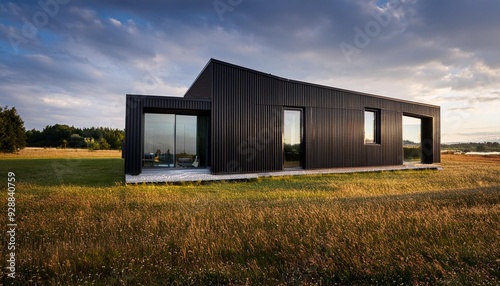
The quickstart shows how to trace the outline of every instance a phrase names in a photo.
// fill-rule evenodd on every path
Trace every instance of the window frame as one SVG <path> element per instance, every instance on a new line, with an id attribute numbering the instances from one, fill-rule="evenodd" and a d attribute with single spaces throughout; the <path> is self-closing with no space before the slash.
<path id="1" fill-rule="evenodd" d="M 283 161 L 283 165 L 282 170 L 288 169 L 284 167 L 285 159 L 284 151 L 285 143 L 285 125 L 286 111 L 298 111 L 300 114 L 300 153 L 299 158 L 300 156 L 299 163 L 301 165 L 296 168 L 303 169 L 304 169 L 305 161 L 305 108 L 284 106 L 283 108 L 282 127 L 282 139 Z"/>
<path id="2" fill-rule="evenodd" d="M 364 145 L 380 145 L 381 143 L 381 128 L 380 109 L 372 108 L 365 108 L 363 114 L 364 130 L 363 128 L 364 134 L 363 132 L 364 136 L 363 142 L 364 140 Z M 374 117 L 373 136 L 373 142 L 367 142 L 366 133 L 366 113 L 369 112 L 373 113 Z"/>

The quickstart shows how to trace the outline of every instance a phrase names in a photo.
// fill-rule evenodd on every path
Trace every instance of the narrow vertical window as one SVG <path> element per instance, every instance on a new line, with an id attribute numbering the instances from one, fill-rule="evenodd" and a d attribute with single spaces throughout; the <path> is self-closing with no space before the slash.
<path id="1" fill-rule="evenodd" d="M 367 144 L 380 144 L 380 114 L 378 110 L 370 109 L 366 109 L 364 113 L 364 143 Z"/>
<path id="2" fill-rule="evenodd" d="M 302 168 L 303 154 L 302 138 L 303 134 L 302 115 L 302 110 L 298 109 L 284 109 L 284 121 L 283 144 L 284 164 L 283 168 Z"/>

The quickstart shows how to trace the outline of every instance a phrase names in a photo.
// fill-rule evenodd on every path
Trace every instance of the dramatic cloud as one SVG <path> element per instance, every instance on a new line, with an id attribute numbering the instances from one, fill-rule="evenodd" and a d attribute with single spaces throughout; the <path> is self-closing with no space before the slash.
<path id="1" fill-rule="evenodd" d="M 0 105 L 15 106 L 25 121 L 26 127 L 40 129 L 49 124 L 62 123 L 82 127 L 97 126 L 124 127 L 124 97 L 128 93 L 182 96 L 211 57 L 289 78 L 404 99 L 440 105 L 442 110 L 443 141 L 500 140 L 500 21 L 496 14 L 500 9 L 500 1 L 484 0 L 479 3 L 467 1 L 385 0 L 302 1 L 224 0 L 119 1 L 43 0 L 39 1 L 9 1 L 0 3 Z"/>

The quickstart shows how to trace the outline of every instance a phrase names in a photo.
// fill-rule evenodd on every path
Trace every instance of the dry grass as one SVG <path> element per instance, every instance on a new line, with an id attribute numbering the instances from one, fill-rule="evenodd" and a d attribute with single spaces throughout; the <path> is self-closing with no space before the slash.
<path id="1" fill-rule="evenodd" d="M 76 149 L 68 148 L 64 149 L 60 148 L 45 148 L 29 147 L 24 149 L 17 153 L 0 153 L 0 159 L 51 159 L 60 158 L 68 159 L 81 158 L 121 158 L 121 150 L 102 150 L 90 151 L 87 149 Z"/>
<path id="2" fill-rule="evenodd" d="M 275 178 L 268 178 L 245 183 L 213 183 L 205 185 L 191 184 L 180 186 L 151 185 L 95 187 L 59 185 L 49 186 L 19 182 L 17 195 L 19 220 L 18 239 L 19 275 L 15 283 L 126 285 L 199 285 L 220 284 L 251 285 L 412 284 L 474 284 L 497 285 L 500 281 L 500 158 L 453 156 L 443 156 L 444 171 L 414 171 Z"/>

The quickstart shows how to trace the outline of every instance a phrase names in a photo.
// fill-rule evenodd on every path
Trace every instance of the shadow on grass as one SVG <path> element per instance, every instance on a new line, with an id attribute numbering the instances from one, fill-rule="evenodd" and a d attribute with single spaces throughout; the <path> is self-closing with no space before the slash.
<path id="1" fill-rule="evenodd" d="M 115 159 L 81 159 L 27 159 L 5 160 L 0 160 L 0 170 L 2 174 L 7 174 L 7 172 L 14 172 L 16 176 L 16 181 L 18 184 L 23 183 L 46 186 L 70 185 L 104 187 L 116 185 L 118 183 L 122 185 L 124 181 L 123 160 L 119 158 Z"/>

